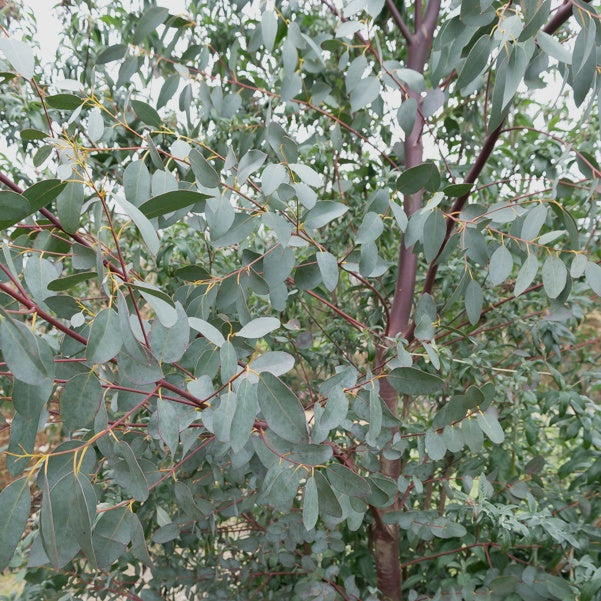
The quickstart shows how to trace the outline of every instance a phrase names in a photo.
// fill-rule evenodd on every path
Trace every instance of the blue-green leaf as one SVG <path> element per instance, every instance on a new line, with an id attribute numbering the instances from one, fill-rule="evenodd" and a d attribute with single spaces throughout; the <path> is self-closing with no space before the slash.
<path id="1" fill-rule="evenodd" d="M 32 333 L 30 329 L 22 323 L 7 317 L 2 320 L 0 328 L 0 342 L 3 355 L 7 365 L 16 378 L 28 384 L 34 385 L 41 384 L 48 379 L 52 379 L 54 374 L 54 365 L 52 353 L 46 342 Z"/>
<path id="2" fill-rule="evenodd" d="M 331 253 L 326 251 L 322 252 L 317 252 L 316 257 L 317 263 L 325 286 L 330 292 L 334 290 L 338 284 L 339 274 L 339 270 L 337 260 Z"/>
<path id="3" fill-rule="evenodd" d="M 302 514 L 303 520 L 303 524 L 306 530 L 312 530 L 314 527 L 317 521 L 319 510 L 317 486 L 314 477 L 309 477 L 305 485 L 303 499 L 303 510 Z"/>
<path id="4" fill-rule="evenodd" d="M 0 514 L 2 518 L 0 521 L 0 572 L 4 570 L 8 565 L 16 549 L 18 543 L 25 529 L 29 515 L 31 502 L 31 497 L 29 487 L 29 483 L 27 478 L 22 478 L 14 481 L 4 488 L 0 494 Z"/>
<path id="5" fill-rule="evenodd" d="M 221 347 L 225 343 L 225 339 L 219 330 L 214 326 L 208 322 L 199 318 L 193 317 L 189 317 L 188 320 L 190 327 L 200 333 L 217 347 Z"/>
<path id="6" fill-rule="evenodd" d="M 435 394 L 443 389 L 444 383 L 442 379 L 436 376 L 412 367 L 396 368 L 390 372 L 387 377 L 391 385 L 401 394 L 413 395 L 428 394 Z"/>
<path id="7" fill-rule="evenodd" d="M 94 372 L 90 372 L 76 375 L 67 382 L 60 399 L 60 410 L 61 418 L 65 427 L 71 431 L 86 427 L 91 424 L 94 419 L 102 401 L 102 388 L 100 383 Z"/>
<path id="8" fill-rule="evenodd" d="M 307 426 L 303 407 L 294 393 L 278 378 L 267 372 L 263 372 L 260 376 L 257 393 L 260 407 L 269 427 L 279 436 L 285 440 L 299 443 L 308 441 Z"/>
<path id="9" fill-rule="evenodd" d="M 102 364 L 108 361 L 117 355 L 121 348 L 123 343 L 117 314 L 111 309 L 105 308 L 96 315 L 92 324 L 88 338 L 87 351 L 87 358 L 94 363 L 98 364 Z"/>
<path id="10" fill-rule="evenodd" d="M 564 288 L 566 284 L 568 273 L 567 269 L 564 263 L 557 254 L 550 254 L 544 262 L 542 269 L 542 275 L 544 290 L 551 299 L 557 298 Z"/>
<path id="11" fill-rule="evenodd" d="M 279 319 L 272 317 L 261 317 L 252 320 L 245 325 L 244 325 L 242 329 L 236 333 L 236 336 L 244 338 L 253 339 L 261 338 L 280 327 L 280 323 Z"/>

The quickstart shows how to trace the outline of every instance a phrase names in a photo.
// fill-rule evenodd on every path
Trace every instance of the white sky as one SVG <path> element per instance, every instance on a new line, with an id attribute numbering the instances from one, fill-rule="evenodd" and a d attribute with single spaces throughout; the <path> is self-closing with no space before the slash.
<path id="1" fill-rule="evenodd" d="M 38 25 L 38 40 L 41 48 L 42 58 L 46 58 L 53 57 L 58 43 L 58 36 L 61 26 L 56 16 L 57 10 L 57 6 L 61 3 L 57 0 L 22 0 L 22 4 L 27 8 L 31 9 L 35 15 Z M 169 8 L 172 14 L 185 13 L 186 0 L 157 0 L 157 5 Z"/>

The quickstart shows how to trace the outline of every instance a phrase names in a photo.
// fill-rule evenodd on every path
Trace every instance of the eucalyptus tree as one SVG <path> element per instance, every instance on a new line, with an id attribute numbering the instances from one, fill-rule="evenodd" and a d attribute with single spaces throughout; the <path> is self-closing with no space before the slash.
<path id="1" fill-rule="evenodd" d="M 183 13 L 149 2 L 62 2 L 59 51 L 51 64 L 38 54 L 33 14 L 4 2 L 5 25 L 0 43 L 5 148 L 0 199 L 0 327 L 4 428 L 10 431 L 0 503 L 0 567 L 25 568 L 24 599 L 73 599 L 84 592 L 103 599 L 287 599 L 594 599 L 601 587 L 599 475 L 601 451 L 593 303 L 600 293 L 598 180 L 599 16 L 594 6 L 578 0 L 463 1 L 326 0 L 316 1 L 188 0 Z"/>

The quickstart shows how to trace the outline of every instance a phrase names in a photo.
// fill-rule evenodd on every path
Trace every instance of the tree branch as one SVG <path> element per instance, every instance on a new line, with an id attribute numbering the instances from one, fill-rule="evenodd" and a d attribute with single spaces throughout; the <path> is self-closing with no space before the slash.
<path id="1" fill-rule="evenodd" d="M 58 218 L 50 211 L 43 207 L 38 211 L 57 228 L 67 235 L 73 240 L 81 245 L 89 248 L 93 248 L 93 246 L 79 234 L 67 232 L 63 227 Z M 0 182 L 10 189 L 18 194 L 23 194 L 24 190 L 2 173 L 0 173 Z M 103 256 L 103 262 L 106 267 L 125 281 L 127 278 L 126 274 L 121 272 L 121 270 L 110 261 Z"/>
<path id="2" fill-rule="evenodd" d="M 438 21 L 438 17 L 440 9 L 440 0 L 430 0 L 427 4 L 423 22 L 423 27 L 428 33 L 431 38 Z"/>
<path id="3" fill-rule="evenodd" d="M 414 5 L 414 9 L 415 31 L 419 31 L 421 27 L 423 14 L 422 13 L 422 0 L 415 0 Z"/>
<path id="4" fill-rule="evenodd" d="M 474 183 L 480 174 L 490 157 L 503 128 L 503 122 L 492 133 L 488 135 L 475 162 L 469 172 L 464 183 Z M 455 225 L 455 221 L 448 218 L 444 240 L 437 256 L 431 263 L 427 273 L 423 289 L 423 293 L 431 293 L 438 266 L 436 262 L 449 240 Z M 470 195 L 470 191 L 462 196 L 457 198 L 453 204 L 450 211 L 451 214 L 457 214 L 462 210 Z"/>
<path id="5" fill-rule="evenodd" d="M 567 0 L 557 11 L 553 17 L 542 30 L 544 32 L 548 34 L 554 33 L 562 25 L 569 19 L 572 14 L 573 10 L 573 5 L 571 1 Z M 591 0 L 584 0 L 584 2 L 589 3 Z"/>
<path id="6" fill-rule="evenodd" d="M 391 16 L 405 40 L 410 44 L 412 43 L 414 36 L 410 31 L 400 13 L 393 0 L 386 0 L 386 6 Z"/>

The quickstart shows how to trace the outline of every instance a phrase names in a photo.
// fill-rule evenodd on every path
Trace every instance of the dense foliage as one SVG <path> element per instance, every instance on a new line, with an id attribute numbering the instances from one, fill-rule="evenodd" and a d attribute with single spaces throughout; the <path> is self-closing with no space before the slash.
<path id="1" fill-rule="evenodd" d="M 601 589 L 601 420 L 599 415 L 598 314 L 593 310 L 601 292 L 599 241 L 599 118 L 601 26 L 595 7 L 580 0 L 463 1 L 323 0 L 187 0 L 184 14 L 147 1 L 84 1 L 55 8 L 63 24 L 56 58 L 49 63 L 37 50 L 35 16 L 12 1 L 1 3 L 0 102 L 3 107 L 0 208 L 1 428 L 9 430 L 0 497 L 0 570 L 9 566 L 25 580 L 20 599 L 175 599 L 416 600 L 596 600 Z"/>

